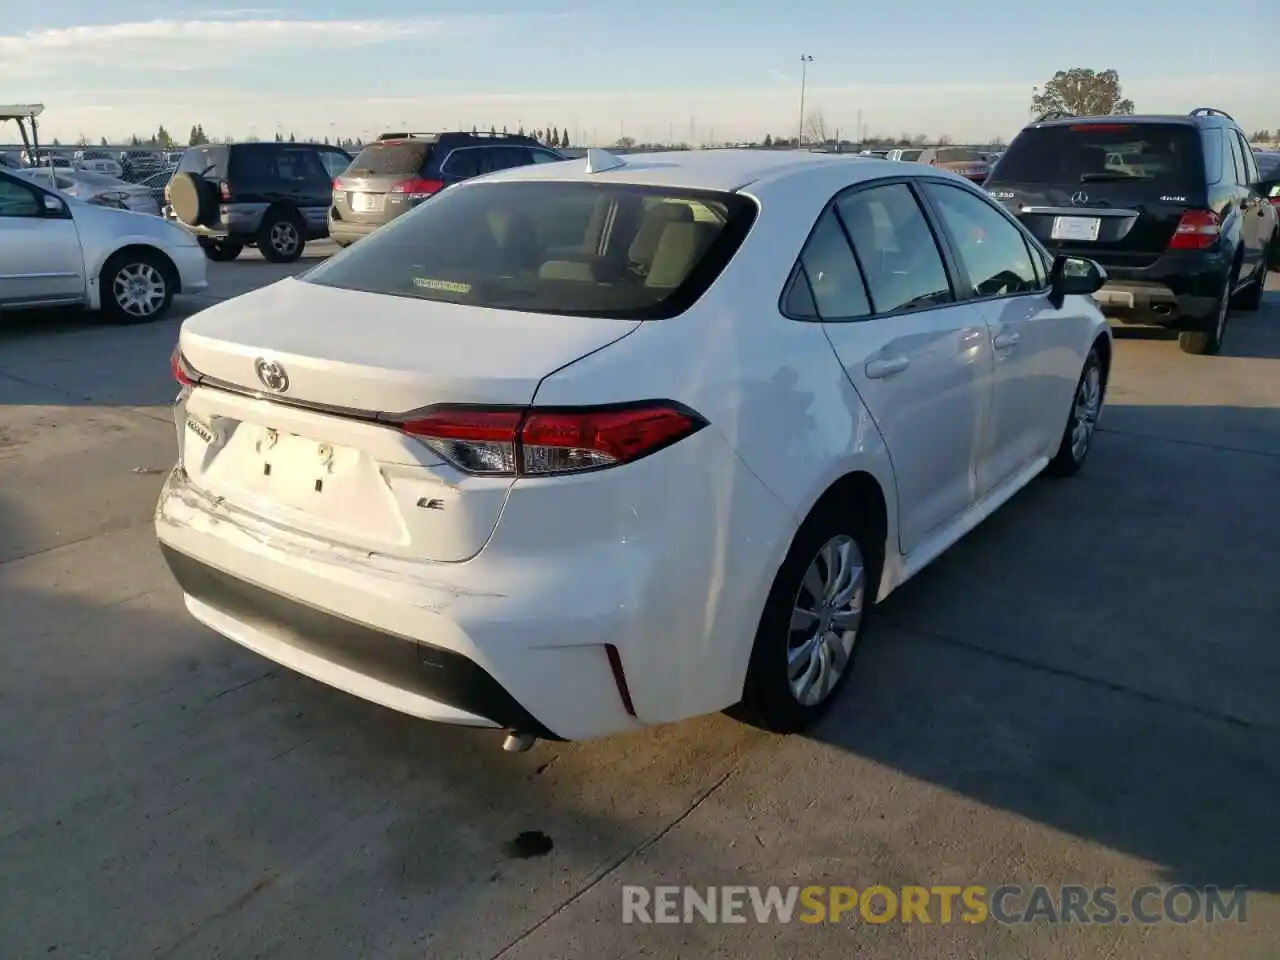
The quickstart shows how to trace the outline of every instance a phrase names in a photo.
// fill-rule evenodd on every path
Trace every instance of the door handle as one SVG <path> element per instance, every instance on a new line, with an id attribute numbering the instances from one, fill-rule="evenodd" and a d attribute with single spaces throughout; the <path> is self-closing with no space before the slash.
<path id="1" fill-rule="evenodd" d="M 996 335 L 993 339 L 993 346 L 997 349 L 1008 349 L 1016 346 L 1020 339 L 1020 335 L 1014 331 L 1006 331 Z"/>
<path id="2" fill-rule="evenodd" d="M 907 369 L 911 361 L 903 355 L 890 358 L 870 361 L 866 364 L 865 371 L 868 377 L 874 379 L 886 378 L 897 374 Z"/>

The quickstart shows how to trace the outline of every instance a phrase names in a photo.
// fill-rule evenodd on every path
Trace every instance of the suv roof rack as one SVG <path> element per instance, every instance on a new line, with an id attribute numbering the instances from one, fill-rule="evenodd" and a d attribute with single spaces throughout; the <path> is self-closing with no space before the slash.
<path id="1" fill-rule="evenodd" d="M 1037 118 L 1036 123 L 1062 119 L 1074 118 L 1076 115 L 1072 113 L 1060 110 L 1051 110 Z"/>
<path id="2" fill-rule="evenodd" d="M 1217 108 L 1209 107 L 1197 107 L 1189 112 L 1189 116 L 1193 117 L 1202 116 L 1220 116 L 1235 122 L 1233 117 L 1228 113 Z"/>

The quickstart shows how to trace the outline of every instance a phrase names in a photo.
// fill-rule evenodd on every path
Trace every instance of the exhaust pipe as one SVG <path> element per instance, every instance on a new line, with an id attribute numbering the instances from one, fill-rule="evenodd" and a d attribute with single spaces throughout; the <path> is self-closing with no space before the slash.
<path id="1" fill-rule="evenodd" d="M 525 752 L 532 748 L 537 741 L 537 737 L 531 734 L 521 733 L 514 731 L 510 731 L 504 741 L 502 749 L 506 752 L 513 753 L 520 753 Z"/>

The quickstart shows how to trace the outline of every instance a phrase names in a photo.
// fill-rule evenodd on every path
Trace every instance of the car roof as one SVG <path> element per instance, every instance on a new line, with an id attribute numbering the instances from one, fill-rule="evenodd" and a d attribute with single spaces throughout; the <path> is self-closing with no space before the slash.
<path id="1" fill-rule="evenodd" d="M 588 173 L 588 158 L 576 158 L 557 163 L 535 164 L 512 168 L 484 176 L 481 182 L 538 181 L 612 183 L 731 192 L 762 181 L 771 181 L 835 167 L 849 172 L 852 182 L 905 174 L 904 166 L 897 162 L 860 156 L 857 163 L 850 163 L 855 154 L 822 154 L 801 150 L 780 151 L 764 149 L 714 149 L 632 154 L 621 157 L 622 164 L 611 169 Z"/>
<path id="2" fill-rule="evenodd" d="M 1219 125 L 1235 125 L 1231 118 L 1216 114 L 1154 114 L 1132 115 L 1117 114 L 1113 115 L 1056 117 L 1027 124 L 1027 129 L 1047 127 L 1069 126 L 1084 123 L 1092 125 L 1101 124 L 1131 125 L 1149 123 L 1174 123 L 1192 126 L 1200 124 Z"/>

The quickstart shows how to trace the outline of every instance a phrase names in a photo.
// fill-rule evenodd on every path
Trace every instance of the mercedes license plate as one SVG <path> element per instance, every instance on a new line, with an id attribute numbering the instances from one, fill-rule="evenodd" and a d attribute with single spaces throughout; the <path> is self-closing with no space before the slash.
<path id="1" fill-rule="evenodd" d="M 1051 233 L 1051 239 L 1079 241 L 1097 241 L 1100 230 L 1100 218 L 1090 217 L 1059 216 L 1054 218 Z"/>

